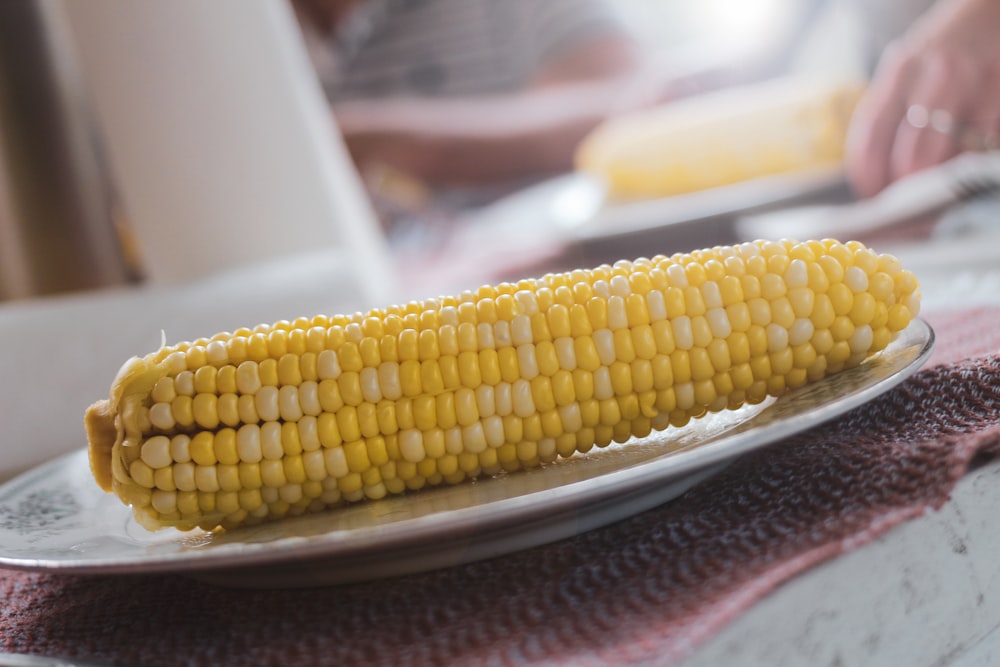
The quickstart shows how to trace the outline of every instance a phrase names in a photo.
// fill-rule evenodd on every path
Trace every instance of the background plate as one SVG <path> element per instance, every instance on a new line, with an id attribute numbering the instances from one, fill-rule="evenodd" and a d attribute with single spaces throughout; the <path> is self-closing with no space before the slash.
<path id="1" fill-rule="evenodd" d="M 934 335 L 928 324 L 916 319 L 886 350 L 862 365 L 755 406 L 709 415 L 679 429 L 670 429 L 531 470 L 359 504 L 327 512 L 226 532 L 145 531 L 115 497 L 101 491 L 91 479 L 85 450 L 46 463 L 0 487 L 0 566 L 32 570 L 90 573 L 184 572 L 223 585 L 265 587 L 308 586 L 365 580 L 451 566 L 555 541 L 631 516 L 674 498 L 743 454 L 837 416 L 889 390 L 918 369 L 931 353 Z"/>
<path id="2" fill-rule="evenodd" d="M 573 238 L 581 242 L 607 239 L 653 231 L 663 228 L 725 217 L 729 218 L 773 209 L 816 199 L 843 198 L 847 186 L 843 169 L 839 164 L 786 173 L 764 176 L 724 186 L 663 198 L 622 202 L 608 201 L 588 219 L 568 229 Z"/>

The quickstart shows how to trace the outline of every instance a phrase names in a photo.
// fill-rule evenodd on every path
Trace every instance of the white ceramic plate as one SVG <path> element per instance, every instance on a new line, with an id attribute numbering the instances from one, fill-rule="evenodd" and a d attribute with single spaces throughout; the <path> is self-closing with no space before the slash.
<path id="1" fill-rule="evenodd" d="M 32 570 L 87 573 L 186 572 L 222 585 L 267 587 L 321 585 L 378 578 L 439 568 L 486 558 L 562 539 L 627 517 L 670 500 L 744 454 L 839 415 L 892 388 L 919 368 L 929 355 L 935 338 L 929 326 L 918 319 L 882 353 L 858 367 L 756 406 L 706 416 L 680 429 L 672 429 L 527 471 L 365 503 L 322 513 L 221 533 L 164 531 L 150 532 L 140 527 L 114 496 L 101 492 L 92 480 L 85 451 L 58 458 L 0 486 L 0 566 Z"/>

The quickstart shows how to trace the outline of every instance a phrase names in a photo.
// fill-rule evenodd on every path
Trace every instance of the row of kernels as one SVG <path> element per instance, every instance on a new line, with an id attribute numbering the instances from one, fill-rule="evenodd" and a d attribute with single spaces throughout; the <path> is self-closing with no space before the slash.
<path id="1" fill-rule="evenodd" d="M 288 326 L 272 325 L 260 325 L 253 330 L 241 329 L 233 334 L 221 333 L 209 340 L 200 339 L 194 343 L 180 343 L 173 346 L 161 348 L 155 355 L 157 360 L 172 358 L 170 365 L 175 374 L 185 369 L 194 371 L 206 365 L 221 366 L 225 364 L 237 365 L 245 360 L 260 361 L 267 359 L 277 359 L 287 354 L 301 356 L 307 353 L 315 354 L 325 349 L 335 349 L 345 338 L 343 325 L 329 325 L 329 318 L 319 316 L 310 320 L 302 318 L 302 328 L 295 328 L 294 323 L 283 323 Z"/>
<path id="2" fill-rule="evenodd" d="M 296 422 L 266 422 L 262 424 L 250 423 L 244 424 L 238 428 L 224 428 L 217 431 L 200 431 L 191 436 L 184 434 L 176 434 L 171 437 L 159 435 L 148 438 L 142 444 L 139 457 L 153 469 L 161 468 L 175 462 L 182 463 L 191 461 L 200 465 L 212 465 L 218 462 L 232 464 L 241 461 L 256 461 L 266 457 L 272 459 L 316 450 L 320 448 L 319 420 L 311 416 L 305 416 Z"/>
<path id="3" fill-rule="evenodd" d="M 453 454 L 469 451 L 476 453 L 508 443 L 515 443 L 522 440 L 552 437 L 602 423 L 611 426 L 624 416 L 637 416 L 644 410 L 639 407 L 640 401 L 633 395 L 622 399 L 590 400 L 533 414 L 523 418 L 516 415 L 508 415 L 502 418 L 495 415 L 469 425 L 446 428 L 432 427 L 425 430 L 409 428 L 384 439 L 388 455 L 415 462 L 425 457 L 439 458 L 445 452 Z M 378 438 L 352 443 L 324 450 L 331 474 L 342 475 L 350 471 L 358 472 L 366 466 L 366 454 L 371 457 L 371 443 Z M 655 392 L 650 392 L 646 408 L 652 408 L 655 400 Z M 338 468 L 334 461 L 341 461 Z"/>
<path id="4" fill-rule="evenodd" d="M 262 386 L 253 394 L 197 394 L 193 397 L 182 395 L 175 396 L 172 401 L 153 403 L 147 412 L 151 426 L 162 431 L 170 431 L 176 428 L 185 429 L 197 427 L 210 430 L 221 426 L 235 426 L 241 423 L 255 423 L 259 421 L 297 421 L 304 415 L 316 416 L 324 410 L 320 400 L 319 384 L 309 381 L 297 386 Z"/>
<path id="5" fill-rule="evenodd" d="M 336 381 L 326 379 L 319 383 L 305 382 L 300 387 L 300 395 L 307 397 L 313 410 L 317 399 L 323 410 L 336 410 L 343 404 L 356 405 L 364 401 L 376 402 L 384 398 L 392 400 L 457 389 L 463 387 L 474 389 L 484 384 L 491 385 L 522 379 L 530 380 L 540 376 L 552 377 L 561 371 L 572 371 L 578 368 L 592 371 L 617 361 L 630 362 L 638 358 L 649 359 L 661 352 L 672 351 L 676 346 L 676 335 L 668 322 L 661 326 L 644 326 L 631 330 L 600 330 L 590 337 L 561 338 L 549 343 L 464 353 L 456 357 L 443 357 L 435 361 L 394 363 L 385 361 L 376 369 L 365 368 L 359 373 L 349 372 L 340 374 Z M 698 322 L 698 336 L 691 341 L 705 346 L 713 341 L 713 331 L 720 333 L 718 324 L 710 324 L 702 317 Z M 290 398 L 294 391 L 281 387 Z M 311 408 L 304 405 L 302 410 L 308 414 Z"/>
<path id="6" fill-rule="evenodd" d="M 456 427 L 449 429 L 432 429 L 425 431 L 410 429 L 400 433 L 398 439 L 399 454 L 403 461 L 417 464 L 427 459 L 447 461 L 467 453 L 480 454 L 486 451 L 534 439 L 555 438 L 581 429 L 583 421 L 578 405 L 561 411 L 554 411 L 526 420 L 512 417 L 505 419 L 495 418 L 467 427 Z M 591 427 L 606 420 L 609 425 L 619 420 L 620 410 L 613 410 L 614 414 L 609 413 L 611 403 L 604 405 L 595 401 L 587 411 L 590 416 Z"/>
<path id="7" fill-rule="evenodd" d="M 781 278 L 787 287 L 807 286 L 821 294 L 831 281 L 836 282 L 842 280 L 844 269 L 854 264 L 869 269 L 874 255 L 869 251 L 863 251 L 859 260 L 842 244 L 830 244 L 828 248 L 835 248 L 830 255 L 827 247 L 821 244 L 807 243 L 803 244 L 763 244 L 759 248 L 753 244 L 734 249 L 715 249 L 708 253 L 694 253 L 660 260 L 656 265 L 666 268 L 673 263 L 697 266 L 696 262 L 704 262 L 706 279 L 719 280 L 721 276 L 738 277 L 750 276 L 761 278 L 768 273 Z M 890 261 L 878 265 L 895 271 L 895 265 Z"/>
<path id="8" fill-rule="evenodd" d="M 336 354 L 329 350 L 329 354 L 316 355 L 312 353 L 300 355 L 287 354 L 277 359 L 266 359 L 259 362 L 245 361 L 236 366 L 227 364 L 220 367 L 208 365 L 166 376 L 159 379 L 152 388 L 151 397 L 154 402 L 169 402 L 178 396 L 193 397 L 198 394 L 221 394 L 230 393 L 253 394 L 262 386 L 296 385 L 321 378 L 321 374 L 328 376 L 340 372 Z M 331 371 L 331 363 L 335 369 Z"/>
<path id="9" fill-rule="evenodd" d="M 279 488 L 224 490 L 213 492 L 157 489 L 151 495 L 150 508 L 157 513 L 156 522 L 187 524 L 180 527 L 192 527 L 206 515 L 227 517 L 221 522 L 233 525 L 255 523 L 251 519 L 261 520 L 279 518 L 283 516 L 301 514 L 308 511 L 317 511 L 341 503 L 341 495 L 338 489 L 327 490 L 320 484 L 307 482 L 303 484 L 287 484 Z"/>
<path id="10" fill-rule="evenodd" d="M 302 484 L 308 481 L 318 482 L 329 478 L 340 479 L 333 474 L 343 466 L 333 452 L 343 452 L 340 448 L 332 450 L 321 450 L 286 456 L 280 459 L 263 459 L 256 462 L 243 461 L 233 464 L 200 465 L 190 461 L 154 469 L 141 459 L 132 462 L 129 468 L 129 475 L 136 484 L 149 489 L 210 492 L 277 487 L 287 484 Z"/>

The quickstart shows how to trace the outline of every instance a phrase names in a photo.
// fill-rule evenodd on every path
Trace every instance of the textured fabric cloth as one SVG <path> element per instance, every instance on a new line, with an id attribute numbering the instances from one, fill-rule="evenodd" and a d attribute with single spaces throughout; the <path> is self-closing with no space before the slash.
<path id="1" fill-rule="evenodd" d="M 0 649 L 122 664 L 165 665 L 272 665 L 347 664 L 403 665 L 670 664 L 679 660 L 780 583 L 818 563 L 867 542 L 905 520 L 942 505 L 973 459 L 1000 455 L 1000 308 L 980 308 L 928 317 L 938 334 L 938 350 L 929 366 L 891 392 L 835 420 L 746 457 L 674 501 L 621 522 L 567 540 L 488 561 L 385 581 L 305 590 L 235 590 L 219 588 L 181 576 L 92 577 L 0 571 Z"/>

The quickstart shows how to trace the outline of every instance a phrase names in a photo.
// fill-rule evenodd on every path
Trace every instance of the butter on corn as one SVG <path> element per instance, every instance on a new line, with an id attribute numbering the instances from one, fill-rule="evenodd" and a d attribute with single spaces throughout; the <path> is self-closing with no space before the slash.
<path id="1" fill-rule="evenodd" d="M 752 178 L 841 165 L 849 120 L 865 86 L 858 83 L 804 81 L 795 77 L 712 92 L 616 117 L 598 127 L 580 143 L 575 160 L 578 170 L 596 175 L 606 186 L 610 200 L 648 199 L 682 194 L 742 182 Z"/>
<path id="2" fill-rule="evenodd" d="M 93 404 L 86 416 L 92 470 L 99 484 L 132 506 L 137 520 L 146 528 L 231 528 L 357 501 L 534 466 L 686 422 L 710 412 L 753 403 L 857 364 L 882 349 L 919 313 L 918 281 L 890 255 L 879 255 L 856 242 L 757 242 L 566 272 L 348 316 L 301 318 L 172 345 L 125 363 L 112 385 L 109 399 Z"/>

